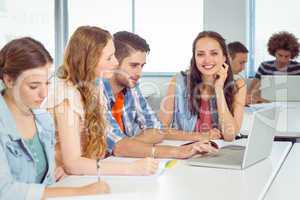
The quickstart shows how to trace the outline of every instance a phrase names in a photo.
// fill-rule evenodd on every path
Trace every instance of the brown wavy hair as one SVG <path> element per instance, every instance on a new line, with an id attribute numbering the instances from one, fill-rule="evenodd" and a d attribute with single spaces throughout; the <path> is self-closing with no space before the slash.
<path id="1" fill-rule="evenodd" d="M 296 38 L 294 34 L 284 31 L 280 31 L 282 32 L 275 33 L 271 36 L 268 42 L 268 51 L 270 55 L 275 56 L 276 51 L 281 49 L 284 50 L 291 52 L 291 59 L 292 59 L 296 58 L 299 54 L 299 51 L 300 45 L 297 38 Z"/>
<path id="2" fill-rule="evenodd" d="M 63 64 L 58 73 L 58 77 L 71 82 L 75 85 L 80 92 L 85 113 L 84 125 L 85 133 L 85 143 L 83 149 L 83 156 L 93 159 L 96 159 L 105 154 L 107 145 L 106 140 L 106 134 L 107 122 L 105 117 L 104 108 L 101 104 L 100 93 L 99 89 L 96 86 L 96 80 L 95 69 L 101 56 L 103 49 L 112 37 L 109 32 L 98 27 L 88 26 L 81 26 L 74 32 L 69 41 L 65 52 Z"/>
<path id="3" fill-rule="evenodd" d="M 53 60 L 51 56 L 44 46 L 38 41 L 32 38 L 28 37 L 24 37 L 22 38 L 16 39 L 9 42 L 1 49 L 0 54 L 0 79 L 3 79 L 3 75 L 6 74 L 15 80 L 23 71 L 44 66 L 47 64 L 52 64 Z"/>
<path id="4" fill-rule="evenodd" d="M 202 75 L 200 71 L 198 69 L 196 65 L 195 53 L 197 41 L 203 38 L 210 38 L 216 40 L 219 44 L 222 50 L 223 54 L 226 58 L 225 62 L 228 66 L 227 77 L 224 84 L 224 91 L 226 102 L 231 113 L 233 114 L 233 102 L 234 94 L 236 90 L 235 83 L 233 79 L 233 75 L 229 61 L 227 48 L 226 45 L 225 40 L 219 33 L 212 31 L 203 31 L 198 34 L 193 43 L 193 55 L 191 61 L 190 68 L 187 74 L 188 99 L 190 112 L 195 115 L 199 113 L 198 105 L 199 105 L 200 90 L 199 88 L 202 84 Z"/>

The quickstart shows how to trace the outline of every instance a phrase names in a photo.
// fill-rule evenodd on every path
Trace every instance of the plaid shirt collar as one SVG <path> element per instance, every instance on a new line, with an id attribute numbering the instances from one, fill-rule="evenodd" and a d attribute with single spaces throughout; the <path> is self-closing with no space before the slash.
<path id="1" fill-rule="evenodd" d="M 103 82 L 104 88 L 106 92 L 108 102 L 109 102 L 110 107 L 112 107 L 114 104 L 116 100 L 114 95 L 113 92 L 111 85 L 108 79 L 104 79 L 102 80 Z M 122 91 L 124 95 L 125 96 L 129 90 L 128 88 L 124 88 Z"/>

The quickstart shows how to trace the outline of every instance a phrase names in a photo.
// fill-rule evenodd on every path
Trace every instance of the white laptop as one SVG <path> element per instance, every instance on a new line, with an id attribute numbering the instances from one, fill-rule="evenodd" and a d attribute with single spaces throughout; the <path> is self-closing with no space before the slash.
<path id="1" fill-rule="evenodd" d="M 299 90 L 300 84 L 300 76 L 294 75 L 264 75 L 262 76 L 261 77 L 261 86 L 260 88 L 262 97 L 270 101 L 284 101 L 282 102 L 291 101 L 300 101 L 300 94 Z"/>
<path id="2" fill-rule="evenodd" d="M 218 168 L 239 169 L 243 169 L 248 167 L 268 157 L 271 153 L 274 136 L 278 115 L 276 112 L 276 107 L 272 107 L 256 111 L 252 120 L 246 146 L 230 145 L 222 147 L 216 155 L 211 154 L 203 155 L 198 155 L 194 157 L 187 160 L 188 165 Z"/>

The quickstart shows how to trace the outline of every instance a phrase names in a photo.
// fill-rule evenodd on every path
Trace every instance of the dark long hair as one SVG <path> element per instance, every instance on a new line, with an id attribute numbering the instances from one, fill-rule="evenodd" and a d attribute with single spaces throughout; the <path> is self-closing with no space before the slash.
<path id="1" fill-rule="evenodd" d="M 233 114 L 233 102 L 234 94 L 236 90 L 235 84 L 233 80 L 233 75 L 229 61 L 227 48 L 226 45 L 225 40 L 219 33 L 212 31 L 203 31 L 198 34 L 193 43 L 193 54 L 190 65 L 190 69 L 187 74 L 188 99 L 190 112 L 193 114 L 197 114 L 199 113 L 198 104 L 199 106 L 200 96 L 200 91 L 199 86 L 203 85 L 202 84 L 202 75 L 200 71 L 198 69 L 196 65 L 195 55 L 196 45 L 197 41 L 203 38 L 210 38 L 216 40 L 219 44 L 226 59 L 225 63 L 229 66 L 227 74 L 227 77 L 224 84 L 224 91 L 226 102 L 231 113 Z"/>

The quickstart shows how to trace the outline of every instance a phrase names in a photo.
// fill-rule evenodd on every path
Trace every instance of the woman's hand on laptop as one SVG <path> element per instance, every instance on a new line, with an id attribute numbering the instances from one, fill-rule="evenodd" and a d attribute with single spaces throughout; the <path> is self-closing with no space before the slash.
<path id="1" fill-rule="evenodd" d="M 218 147 L 211 144 L 213 143 L 210 142 L 206 143 L 202 143 L 198 142 L 199 143 L 194 143 L 196 144 L 192 147 L 197 150 L 197 153 L 203 154 L 210 153 L 214 154 L 218 153 Z"/>
<path id="2" fill-rule="evenodd" d="M 181 146 L 177 148 L 176 149 L 176 154 L 175 158 L 180 159 L 184 159 L 189 158 L 197 154 L 202 153 L 200 154 L 209 153 L 217 153 L 218 151 L 218 149 L 214 147 L 209 143 L 211 142 L 197 142 L 187 145 Z"/>

